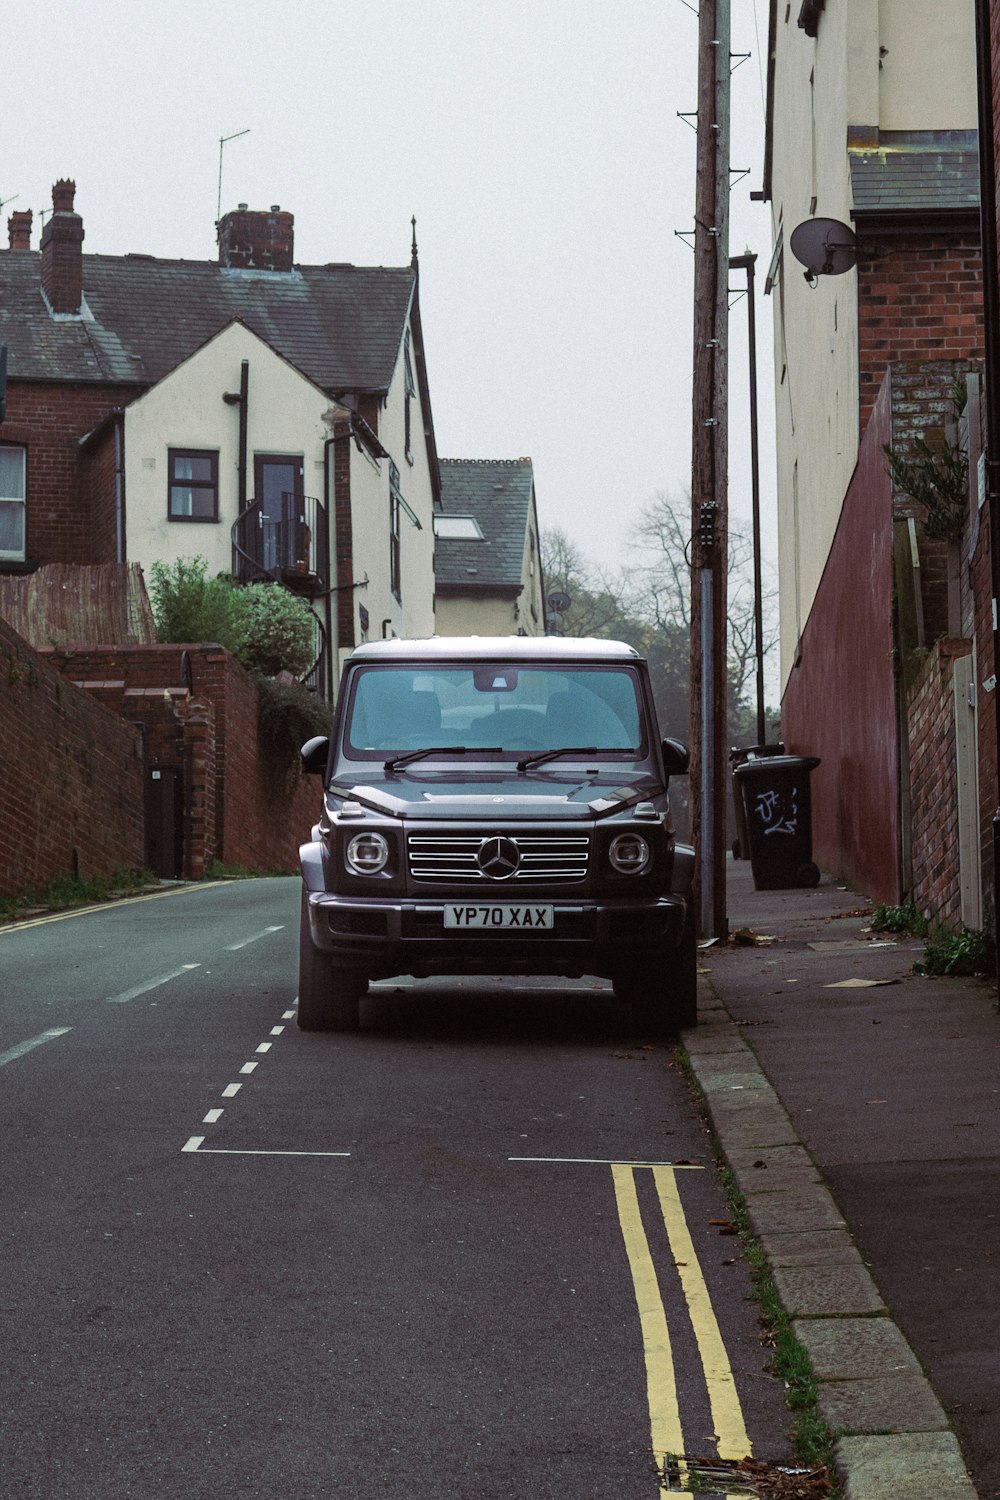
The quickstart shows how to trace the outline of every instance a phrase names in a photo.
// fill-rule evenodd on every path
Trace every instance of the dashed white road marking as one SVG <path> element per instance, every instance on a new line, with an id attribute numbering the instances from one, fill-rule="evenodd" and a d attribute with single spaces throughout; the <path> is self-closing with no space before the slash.
<path id="1" fill-rule="evenodd" d="M 248 938 L 236 943 L 229 945 L 227 951 L 237 951 L 277 931 L 283 930 L 283 923 L 275 926 L 270 926 Z"/>
<path id="2" fill-rule="evenodd" d="M 239 1070 L 241 1074 L 249 1074 L 253 1072 L 258 1065 L 256 1062 L 251 1061 L 244 1064 Z"/>
<path id="3" fill-rule="evenodd" d="M 285 1027 L 280 1025 L 272 1027 L 270 1034 L 271 1036 L 278 1036 L 284 1033 Z"/>
<path id="4" fill-rule="evenodd" d="M 222 1095 L 223 1098 L 232 1098 L 238 1093 L 242 1086 L 240 1083 L 231 1083 L 223 1090 Z"/>
<path id="5" fill-rule="evenodd" d="M 344 1151 L 310 1151 L 207 1148 L 203 1146 L 205 1136 L 192 1136 L 181 1150 L 190 1153 L 280 1157 L 350 1158 L 351 1153 Z"/>
<path id="6" fill-rule="evenodd" d="M 5 1065 L 22 1057 L 34 1049 L 51 1040 L 55 1039 L 68 1033 L 72 1028 L 66 1027 L 64 1028 L 51 1028 L 32 1038 L 20 1043 L 0 1054 L 0 1066 Z"/>
<path id="7" fill-rule="evenodd" d="M 202 1123 L 207 1124 L 214 1124 L 220 1119 L 224 1112 L 223 1108 L 212 1108 L 206 1115 Z"/>
<path id="8" fill-rule="evenodd" d="M 258 1045 L 255 1051 L 259 1054 L 268 1053 L 271 1049 L 272 1043 L 266 1042 Z"/>
<path id="9" fill-rule="evenodd" d="M 107 997 L 107 1003 L 125 1003 L 188 973 L 202 966 L 198 962 L 183 965 L 167 974 L 160 976 L 141 985 L 112 997 Z"/>

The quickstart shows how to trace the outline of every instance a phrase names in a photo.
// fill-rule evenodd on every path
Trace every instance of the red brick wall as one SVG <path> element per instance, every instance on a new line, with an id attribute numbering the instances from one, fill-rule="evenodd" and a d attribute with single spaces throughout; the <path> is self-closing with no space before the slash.
<path id="1" fill-rule="evenodd" d="M 205 865 L 213 859 L 254 869 L 296 869 L 299 844 L 306 840 L 319 812 L 320 782 L 295 770 L 285 779 L 270 774 L 259 752 L 257 688 L 251 675 L 221 648 L 200 644 L 189 645 L 62 647 L 42 654 L 74 681 L 85 683 L 126 717 L 140 720 L 144 697 L 162 705 L 168 694 L 172 713 L 182 712 L 186 724 L 181 740 L 153 739 L 149 745 L 148 764 L 183 764 L 190 769 L 185 791 L 188 808 L 200 821 L 201 833 L 190 836 L 191 875 L 197 877 L 199 859 Z M 183 690 L 182 654 L 187 652 L 191 684 L 190 697 Z M 196 711 L 207 717 L 202 732 L 195 732 Z"/>
<path id="2" fill-rule="evenodd" d="M 983 356 L 982 271 L 978 234 L 910 237 L 891 237 L 879 258 L 858 260 L 858 289 L 860 392 L 860 431 L 864 431 L 888 366 L 900 362 L 936 360 L 981 360 Z"/>
<path id="3" fill-rule="evenodd" d="M 139 388 L 87 385 L 78 386 L 11 380 L 8 391 L 7 417 L 0 425 L 0 440 L 24 444 L 27 449 L 26 546 L 27 559 L 37 564 L 53 562 L 104 562 L 118 560 L 114 521 L 113 434 L 109 432 L 100 441 L 96 457 L 80 447 L 79 439 L 98 426 L 113 409 L 132 400 Z"/>
<path id="4" fill-rule="evenodd" d="M 899 901 L 899 775 L 894 666 L 892 530 L 891 492 L 882 446 L 890 436 L 890 385 L 886 381 L 868 426 L 820 586 L 802 636 L 799 662 L 789 676 L 782 702 L 782 738 L 791 753 L 820 756 L 821 764 L 812 775 L 813 841 L 815 862 L 878 901 Z"/>
<path id="5" fill-rule="evenodd" d="M 920 675 L 907 695 L 912 839 L 913 849 L 913 901 L 919 910 L 949 928 L 961 927 L 961 904 L 959 870 L 958 800 L 952 668 L 955 661 L 971 652 L 971 642 L 963 638 L 943 637 L 932 647 Z"/>
<path id="6" fill-rule="evenodd" d="M 13 894 L 42 887 L 59 874 L 106 875 L 118 868 L 140 869 L 144 852 L 143 795 L 144 769 L 137 732 L 69 683 L 0 620 L 0 864 L 0 893 Z"/>

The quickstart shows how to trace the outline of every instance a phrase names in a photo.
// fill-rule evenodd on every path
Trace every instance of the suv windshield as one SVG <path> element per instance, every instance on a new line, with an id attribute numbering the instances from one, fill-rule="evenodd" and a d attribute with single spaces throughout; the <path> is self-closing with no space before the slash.
<path id="1" fill-rule="evenodd" d="M 351 757 L 377 759 L 435 747 L 482 748 L 484 753 L 515 757 L 585 745 L 589 754 L 615 754 L 636 757 L 645 751 L 640 691 L 636 673 L 627 666 L 521 666 L 499 661 L 456 666 L 394 665 L 362 667 L 354 674 L 344 733 L 344 751 Z"/>

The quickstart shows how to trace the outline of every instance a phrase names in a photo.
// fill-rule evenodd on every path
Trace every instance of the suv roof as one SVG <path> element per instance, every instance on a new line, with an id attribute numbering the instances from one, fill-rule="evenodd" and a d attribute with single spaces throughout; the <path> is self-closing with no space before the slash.
<path id="1" fill-rule="evenodd" d="M 637 650 L 622 642 L 593 638 L 488 636 L 444 637 L 435 636 L 421 639 L 392 639 L 367 643 L 355 649 L 349 657 L 349 661 L 440 660 L 494 659 L 501 657 L 511 660 L 526 660 L 544 662 L 564 661 L 568 659 L 636 661 L 641 659 Z"/>

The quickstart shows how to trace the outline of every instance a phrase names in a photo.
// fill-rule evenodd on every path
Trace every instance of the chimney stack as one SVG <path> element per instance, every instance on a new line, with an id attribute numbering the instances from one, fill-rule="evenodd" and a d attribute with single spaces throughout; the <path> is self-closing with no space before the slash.
<path id="1" fill-rule="evenodd" d="M 294 216 L 288 212 L 282 212 L 279 205 L 272 205 L 269 211 L 253 211 L 241 203 L 237 210 L 226 213 L 218 223 L 219 262 L 222 267 L 287 272 L 293 270 L 293 234 Z"/>
<path id="2" fill-rule="evenodd" d="M 13 211 L 8 219 L 9 247 L 11 251 L 29 251 L 33 216 L 32 210 Z"/>
<path id="3" fill-rule="evenodd" d="M 82 244 L 84 237 L 82 219 L 74 210 L 75 181 L 59 180 L 52 189 L 53 211 L 42 232 L 41 243 L 42 266 L 41 273 L 42 287 L 52 312 L 58 314 L 80 314 L 82 302 Z"/>

